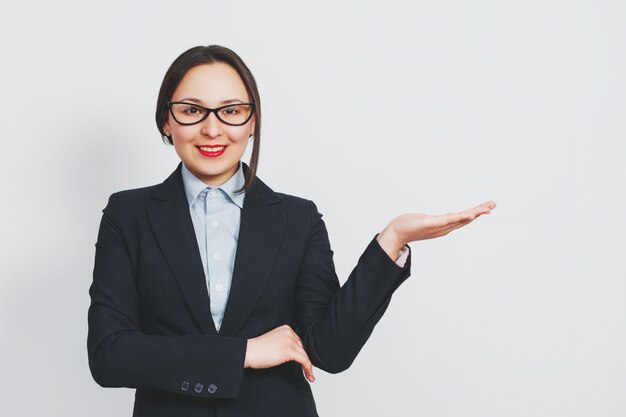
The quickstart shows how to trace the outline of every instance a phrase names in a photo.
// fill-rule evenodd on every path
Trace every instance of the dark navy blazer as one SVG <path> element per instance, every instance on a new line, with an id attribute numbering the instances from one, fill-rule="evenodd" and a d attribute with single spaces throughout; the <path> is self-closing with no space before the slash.
<path id="1" fill-rule="evenodd" d="M 330 373 L 341 372 L 350 366 L 387 308 L 393 292 L 410 275 L 411 253 L 403 267 L 398 266 L 382 249 L 374 236 L 344 285 L 340 287 L 325 225 L 314 202 L 301 198 L 274 192 L 257 177 L 252 189 L 246 191 L 230 292 L 221 329 L 218 335 L 213 322 L 205 277 L 181 176 L 181 165 L 161 184 L 112 194 L 103 212 L 97 239 L 88 322 L 88 346 L 89 364 L 94 380 L 102 386 L 136 388 L 134 411 L 135 417 L 254 416 L 318 416 L 310 387 L 299 364 L 292 362 L 266 369 L 243 369 L 247 340 L 287 323 L 298 333 L 314 366 Z M 244 175 L 248 177 L 250 168 L 243 163 Z"/>

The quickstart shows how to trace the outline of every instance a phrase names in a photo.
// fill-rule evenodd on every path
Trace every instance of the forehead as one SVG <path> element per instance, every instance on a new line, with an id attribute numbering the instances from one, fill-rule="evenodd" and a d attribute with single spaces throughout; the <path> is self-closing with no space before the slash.
<path id="1" fill-rule="evenodd" d="M 249 98 L 244 83 L 236 70 L 229 65 L 217 62 L 217 63 L 199 65 L 188 70 L 173 94 L 172 101 L 179 100 L 183 98 L 195 98 L 200 100 L 206 105 L 212 105 L 225 100 L 234 99 L 239 99 L 247 102 Z"/>

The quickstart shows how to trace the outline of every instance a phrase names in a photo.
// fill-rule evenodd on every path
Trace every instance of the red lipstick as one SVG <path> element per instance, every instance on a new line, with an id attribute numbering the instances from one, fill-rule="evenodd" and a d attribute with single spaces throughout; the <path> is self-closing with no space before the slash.
<path id="1" fill-rule="evenodd" d="M 198 146 L 196 147 L 200 153 L 202 155 L 208 157 L 217 157 L 223 154 L 226 148 L 226 145 L 203 145 L 202 147 Z M 212 151 L 208 151 L 201 149 L 204 148 L 213 148 L 218 149 L 220 150 Z"/>

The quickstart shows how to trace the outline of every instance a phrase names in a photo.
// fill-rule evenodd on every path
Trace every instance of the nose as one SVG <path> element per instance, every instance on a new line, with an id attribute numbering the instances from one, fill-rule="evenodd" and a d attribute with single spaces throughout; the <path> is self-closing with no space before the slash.
<path id="1" fill-rule="evenodd" d="M 217 118 L 213 111 L 208 116 L 202 123 L 202 133 L 208 136 L 213 137 L 219 136 L 222 132 L 222 127 L 221 123 Z"/>

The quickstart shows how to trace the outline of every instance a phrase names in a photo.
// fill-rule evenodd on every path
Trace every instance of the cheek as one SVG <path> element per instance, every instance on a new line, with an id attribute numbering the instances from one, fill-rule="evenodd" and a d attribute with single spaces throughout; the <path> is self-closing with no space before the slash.
<path id="1" fill-rule="evenodd" d="M 246 142 L 250 134 L 250 127 L 248 126 L 240 126 L 236 127 L 232 127 L 229 131 L 229 135 L 230 139 L 234 142 Z"/>
<path id="2" fill-rule="evenodd" d="M 197 134 L 198 127 L 195 125 L 186 126 L 176 124 L 178 125 L 173 126 L 171 131 L 175 141 L 182 142 L 187 142 L 192 140 Z"/>
<path id="3" fill-rule="evenodd" d="M 194 152 L 194 148 L 193 144 L 196 133 L 191 128 L 194 126 L 180 126 L 180 125 L 173 128 L 171 132 L 172 133 L 173 143 L 176 152 L 181 158 L 185 155 L 188 155 Z"/>

